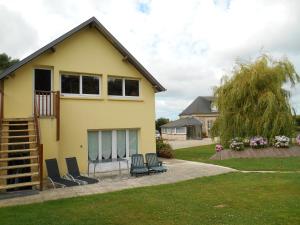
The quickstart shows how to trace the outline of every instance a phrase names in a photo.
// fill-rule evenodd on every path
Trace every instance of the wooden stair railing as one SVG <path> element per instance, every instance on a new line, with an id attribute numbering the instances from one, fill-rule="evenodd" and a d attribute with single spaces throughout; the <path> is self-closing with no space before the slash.
<path id="1" fill-rule="evenodd" d="M 4 119 L 2 116 L 2 128 L 0 131 L 1 135 L 0 142 L 0 191 L 6 190 L 21 189 L 28 187 L 39 186 L 42 191 L 43 187 L 42 178 L 43 161 L 42 146 L 37 138 L 38 134 L 34 118 L 16 118 Z"/>
<path id="2" fill-rule="evenodd" d="M 36 139 L 38 151 L 39 157 L 38 164 L 39 162 L 39 175 L 40 189 L 42 192 L 43 188 L 43 146 L 40 141 L 40 132 L 39 125 L 38 114 L 36 102 L 36 100 L 35 98 L 34 105 L 34 121 L 35 125 Z"/>

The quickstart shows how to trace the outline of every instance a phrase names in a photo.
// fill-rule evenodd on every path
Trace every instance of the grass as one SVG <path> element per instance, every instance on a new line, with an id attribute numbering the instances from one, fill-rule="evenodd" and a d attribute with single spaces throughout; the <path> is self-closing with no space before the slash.
<path id="1" fill-rule="evenodd" d="M 10 225 L 15 224 L 30 225 L 34 224 L 45 225 L 51 225 L 55 224 L 68 225 L 82 224 L 87 225 L 91 224 L 154 225 L 163 225 L 212 224 L 216 225 L 221 224 L 300 224 L 300 174 L 253 174 L 231 173 L 217 176 L 201 178 L 173 184 L 131 189 L 117 192 L 59 200 L 42 203 L 4 208 L 0 208 L 0 224 Z"/>
<path id="2" fill-rule="evenodd" d="M 215 145 L 207 145 L 205 146 L 193 147 L 189 148 L 179 149 L 175 150 L 175 158 L 180 159 L 201 162 L 209 163 L 234 168 L 240 170 L 259 171 L 257 170 L 274 171 L 300 171 L 300 157 L 276 158 L 257 158 L 239 159 L 235 158 L 223 160 L 209 160 L 210 157 L 215 154 Z"/>

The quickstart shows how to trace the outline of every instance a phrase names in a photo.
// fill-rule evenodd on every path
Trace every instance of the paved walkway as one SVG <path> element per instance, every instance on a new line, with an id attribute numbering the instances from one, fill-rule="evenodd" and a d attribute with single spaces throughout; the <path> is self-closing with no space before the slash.
<path id="1" fill-rule="evenodd" d="M 210 138 L 204 138 L 200 140 L 193 140 L 171 141 L 167 141 L 171 146 L 174 149 L 186 148 L 199 146 L 212 144 L 215 142 Z"/>
<path id="2" fill-rule="evenodd" d="M 170 160 L 164 160 L 165 164 L 169 170 L 165 173 L 139 177 L 138 178 L 132 177 L 128 178 L 128 174 L 124 176 L 118 176 L 115 178 L 107 178 L 103 179 L 97 184 L 65 188 L 52 189 L 43 191 L 38 194 L 22 197 L 0 200 L 0 207 L 41 202 L 58 199 L 102 193 L 111 192 L 125 189 L 171 183 L 192 179 L 205 176 L 210 176 L 237 171 L 230 168 L 209 164 L 173 159 Z"/>

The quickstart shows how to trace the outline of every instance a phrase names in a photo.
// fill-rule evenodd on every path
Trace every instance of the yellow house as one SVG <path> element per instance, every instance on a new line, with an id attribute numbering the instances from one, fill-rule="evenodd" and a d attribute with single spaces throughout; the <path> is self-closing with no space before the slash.
<path id="1" fill-rule="evenodd" d="M 76 156 L 81 172 L 87 172 L 89 159 L 112 159 L 123 158 L 130 159 L 131 154 L 138 153 L 155 152 L 155 93 L 166 90 L 106 29 L 95 17 L 86 21 L 6 70 L 0 75 L 1 83 L 1 105 L 0 116 L 1 134 L 0 167 L 0 190 L 23 187 L 42 186 L 42 179 L 47 175 L 43 161 L 50 158 L 56 158 L 62 174 L 66 173 L 66 167 L 65 158 Z"/>

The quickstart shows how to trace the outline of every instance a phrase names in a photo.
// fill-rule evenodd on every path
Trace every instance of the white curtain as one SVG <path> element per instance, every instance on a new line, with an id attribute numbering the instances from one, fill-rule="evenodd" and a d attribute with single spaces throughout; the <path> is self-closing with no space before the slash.
<path id="1" fill-rule="evenodd" d="M 129 130 L 129 155 L 131 156 L 133 154 L 137 154 L 138 152 L 138 135 L 137 130 Z"/>
<path id="2" fill-rule="evenodd" d="M 94 131 L 96 132 L 92 131 L 94 132 L 88 132 L 88 149 L 89 159 L 94 160 L 96 160 L 98 155 L 98 132 Z"/>
<path id="3" fill-rule="evenodd" d="M 101 133 L 102 138 L 101 142 L 102 146 L 102 159 L 111 159 L 112 157 L 112 131 L 102 131 Z"/>
<path id="4" fill-rule="evenodd" d="M 126 131 L 124 130 L 117 130 L 117 154 L 118 158 L 125 158 L 126 156 Z"/>

